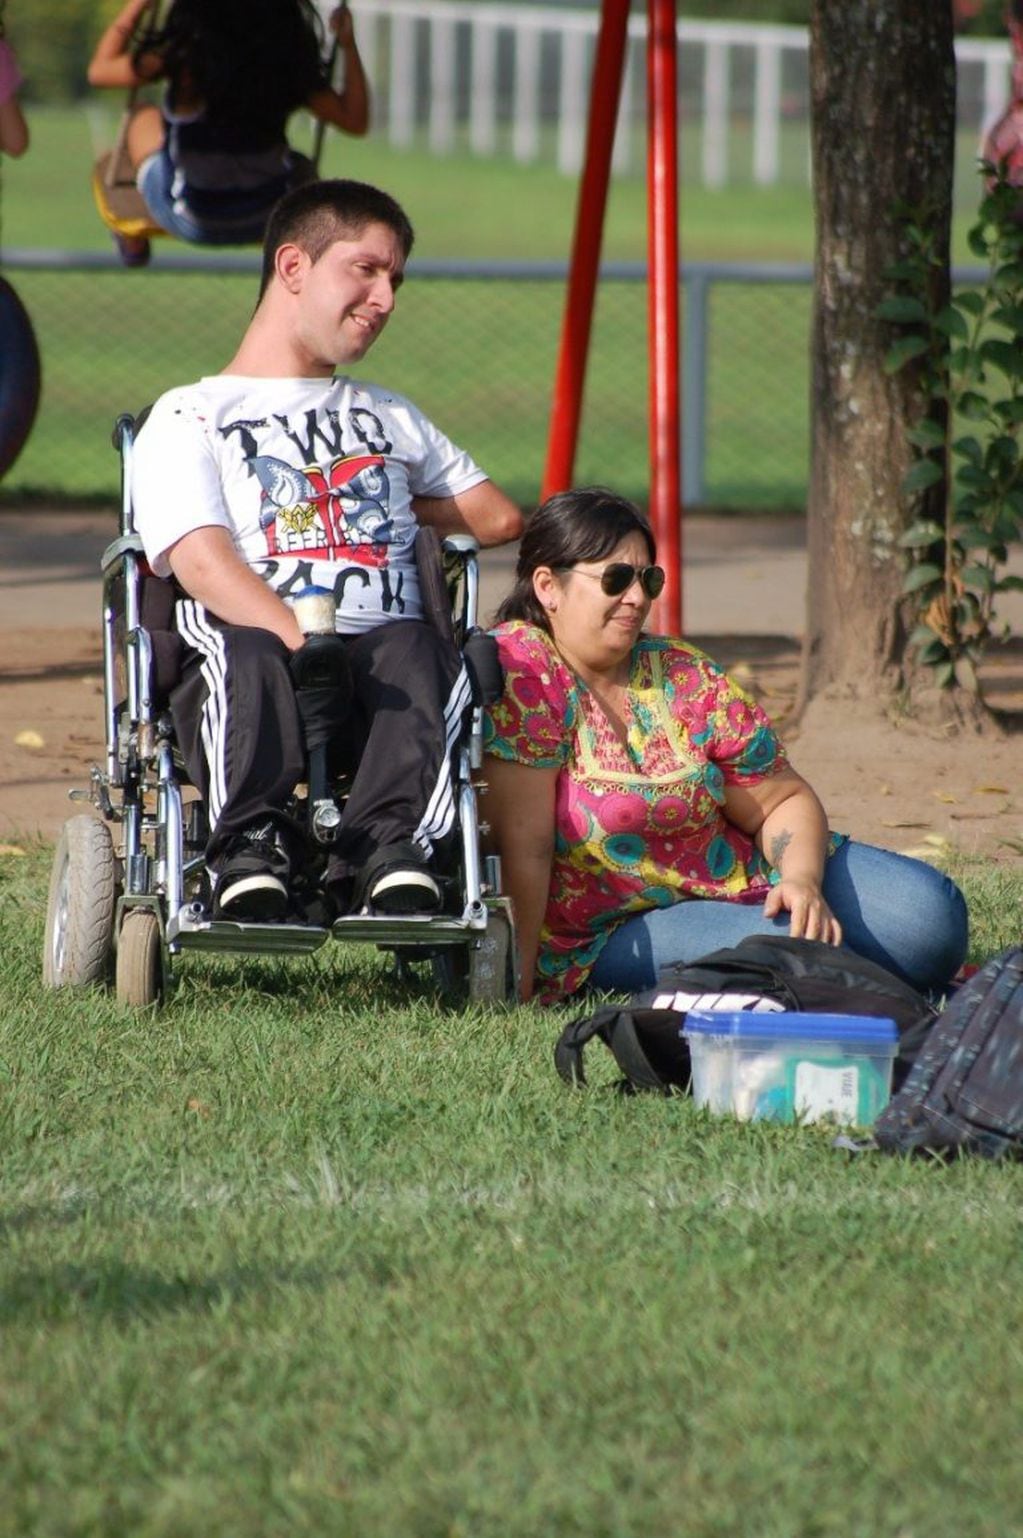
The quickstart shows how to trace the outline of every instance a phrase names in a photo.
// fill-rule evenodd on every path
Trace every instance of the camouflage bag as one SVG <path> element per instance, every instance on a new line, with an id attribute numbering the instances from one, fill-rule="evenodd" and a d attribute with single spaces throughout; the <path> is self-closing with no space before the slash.
<path id="1" fill-rule="evenodd" d="M 991 960 L 958 991 L 930 1029 L 902 1086 L 876 1120 L 872 1129 L 875 1145 L 886 1152 L 907 1153 L 919 1150 L 932 1153 L 971 1152 L 994 1160 L 1023 1152 L 1023 948 L 1011 948 Z"/>

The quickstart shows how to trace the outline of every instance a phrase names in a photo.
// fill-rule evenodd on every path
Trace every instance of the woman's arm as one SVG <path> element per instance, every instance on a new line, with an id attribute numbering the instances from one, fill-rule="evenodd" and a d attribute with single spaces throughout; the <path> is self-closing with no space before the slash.
<path id="1" fill-rule="evenodd" d="M 132 56 L 132 43 L 140 18 L 151 0 L 129 0 L 99 38 L 88 67 L 87 78 L 91 85 L 102 88 L 131 88 L 159 78 L 161 67 L 159 58 L 154 54 L 147 55 L 137 68 Z"/>
<path id="2" fill-rule="evenodd" d="M 794 771 L 787 768 L 757 784 L 728 786 L 725 797 L 725 816 L 753 839 L 781 877 L 767 896 L 763 912 L 768 918 L 787 910 L 791 914 L 790 931 L 792 935 L 840 945 L 843 931 L 822 896 L 822 883 L 827 855 L 828 827 L 823 807 L 808 783 Z"/>
<path id="3" fill-rule="evenodd" d="M 314 92 L 307 102 L 308 109 L 315 117 L 357 137 L 365 134 L 369 125 L 369 89 L 360 55 L 355 40 L 352 19 L 347 5 L 342 5 L 332 13 L 329 22 L 345 60 L 343 92 L 339 93 L 330 87 L 323 87 Z"/>
<path id="4" fill-rule="evenodd" d="M 532 996 L 540 934 L 547 903 L 553 859 L 555 827 L 555 788 L 559 767 L 534 767 L 487 756 L 483 773 L 486 788 L 481 805 L 482 818 L 490 829 L 489 845 L 501 858 L 502 885 L 512 902 L 521 979 L 520 996 L 524 1002 Z"/>

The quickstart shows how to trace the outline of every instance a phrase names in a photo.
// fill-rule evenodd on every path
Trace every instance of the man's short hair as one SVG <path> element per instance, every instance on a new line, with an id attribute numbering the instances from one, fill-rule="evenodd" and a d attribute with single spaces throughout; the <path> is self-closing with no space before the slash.
<path id="1" fill-rule="evenodd" d="M 379 222 L 393 231 L 407 260 L 414 241 L 413 227 L 403 209 L 393 197 L 372 185 L 348 179 L 324 179 L 305 184 L 284 195 L 271 212 L 264 238 L 260 298 L 264 294 L 273 274 L 276 251 L 285 243 L 297 244 L 315 263 L 333 243 L 342 239 L 357 239 L 368 225 Z"/>

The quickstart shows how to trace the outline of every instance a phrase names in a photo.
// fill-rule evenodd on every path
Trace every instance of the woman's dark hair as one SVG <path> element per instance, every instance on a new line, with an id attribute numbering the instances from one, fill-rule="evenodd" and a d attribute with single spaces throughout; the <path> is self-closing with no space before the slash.
<path id="1" fill-rule="evenodd" d="M 323 50 L 323 25 L 311 0 L 173 0 L 161 24 L 144 29 L 132 49 L 136 67 L 143 54 L 158 53 L 172 94 L 184 84 L 189 95 L 203 102 L 205 117 L 217 123 L 222 147 L 259 148 L 268 132 L 278 138 L 287 116 L 327 82 Z"/>
<path id="2" fill-rule="evenodd" d="M 549 631 L 549 618 L 534 592 L 533 577 L 539 567 L 567 568 L 584 561 L 597 561 L 609 555 L 631 533 L 639 533 L 647 544 L 651 563 L 656 561 L 656 541 L 647 519 L 635 504 L 605 487 L 595 486 L 575 489 L 550 496 L 530 517 L 520 543 L 514 586 L 497 611 L 496 622 L 522 620 Z"/>

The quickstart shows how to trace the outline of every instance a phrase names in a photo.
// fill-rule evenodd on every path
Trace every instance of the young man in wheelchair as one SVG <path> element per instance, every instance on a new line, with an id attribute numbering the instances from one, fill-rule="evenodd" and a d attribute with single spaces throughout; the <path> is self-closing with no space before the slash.
<path id="1" fill-rule="evenodd" d="M 160 396 L 135 443 L 131 486 L 136 525 L 153 572 L 176 583 L 175 624 L 185 646 L 182 675 L 170 698 L 176 733 L 188 772 L 207 805 L 211 831 L 207 850 L 215 915 L 245 921 L 277 920 L 288 914 L 291 886 L 306 858 L 305 835 L 286 810 L 306 767 L 306 748 L 320 742 L 355 772 L 327 864 L 325 886 L 334 912 L 429 913 L 442 903 L 435 861 L 455 827 L 452 758 L 471 699 L 470 681 L 458 650 L 425 621 L 413 546 L 419 526 L 472 535 L 484 547 L 515 539 L 523 523 L 514 503 L 406 398 L 334 371 L 363 358 L 391 316 L 414 234 L 405 213 L 389 195 L 364 183 L 336 180 L 313 183 L 283 197 L 267 225 L 259 303 L 235 355 L 222 372 Z M 289 601 L 310 584 L 331 591 L 345 667 L 317 689 L 294 688 L 317 669 L 317 638 L 306 639 Z"/>

